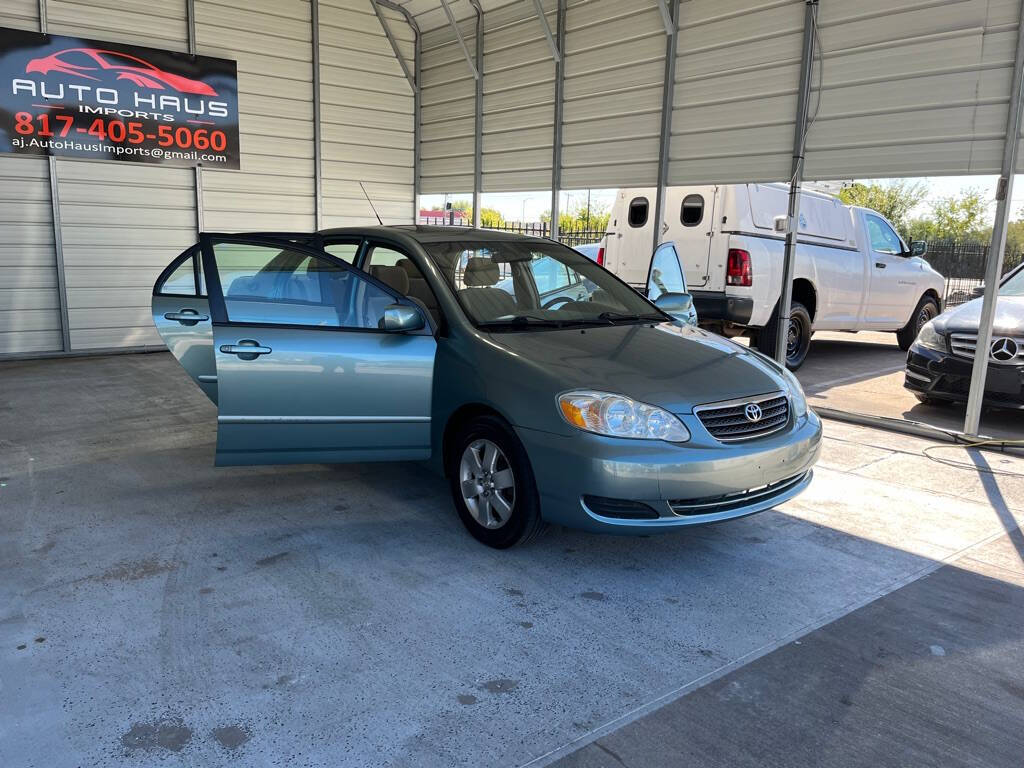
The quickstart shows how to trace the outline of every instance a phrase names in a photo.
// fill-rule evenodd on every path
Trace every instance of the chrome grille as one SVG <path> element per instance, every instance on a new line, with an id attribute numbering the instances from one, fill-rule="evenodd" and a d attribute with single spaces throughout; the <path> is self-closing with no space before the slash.
<path id="1" fill-rule="evenodd" d="M 950 338 L 950 346 L 953 354 L 965 358 L 974 358 L 977 344 L 977 334 L 963 333 L 951 333 Z M 1009 337 L 993 334 L 992 339 L 993 343 L 1002 339 L 1007 339 L 1016 345 L 1017 353 L 1011 358 L 1004 360 L 998 360 L 992 357 L 991 352 L 988 356 L 989 361 L 997 364 L 1018 365 L 1024 363 L 1024 337 Z"/>
<path id="2" fill-rule="evenodd" d="M 712 437 L 722 442 L 728 442 L 752 439 L 769 435 L 781 429 L 789 422 L 789 401 L 787 396 L 781 393 L 768 394 L 721 403 L 695 407 L 694 412 Z M 761 410 L 761 418 L 751 422 L 746 415 L 746 409 L 749 404 L 756 404 Z"/>

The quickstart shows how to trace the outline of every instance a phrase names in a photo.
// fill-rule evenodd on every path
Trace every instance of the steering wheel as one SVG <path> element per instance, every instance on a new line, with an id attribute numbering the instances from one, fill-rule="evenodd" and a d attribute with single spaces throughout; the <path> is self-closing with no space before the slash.
<path id="1" fill-rule="evenodd" d="M 552 299 L 542 305 L 542 309 L 548 309 L 553 308 L 556 304 L 572 302 L 576 302 L 572 297 L 564 296 L 560 296 Z"/>

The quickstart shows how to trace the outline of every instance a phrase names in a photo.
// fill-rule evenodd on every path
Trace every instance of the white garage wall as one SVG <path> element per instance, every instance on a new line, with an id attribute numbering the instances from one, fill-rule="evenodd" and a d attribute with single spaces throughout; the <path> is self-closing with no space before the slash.
<path id="1" fill-rule="evenodd" d="M 54 248 L 48 168 L 46 158 L 0 156 L 0 254 L 0 355 L 61 350 L 62 340 Z M 0 7 L 0 26 L 38 31 L 38 4 L 35 0 L 6 0 Z"/>
<path id="2" fill-rule="evenodd" d="M 161 341 L 153 325 L 150 307 L 152 287 L 159 272 L 176 255 L 195 240 L 195 205 L 191 170 L 139 164 L 60 159 L 56 160 L 71 349 L 78 350 L 159 345 Z M 145 0 L 78 0 L 74 2 L 51 2 L 47 4 L 48 32 L 124 42 L 181 51 L 187 51 L 187 23 L 184 3 L 151 4 Z"/>
<path id="3" fill-rule="evenodd" d="M 619 0 L 569 0 L 566 14 L 562 170 L 562 187 L 569 189 L 608 186 L 607 180 L 614 177 L 621 186 L 646 186 L 656 184 L 666 48 L 665 28 L 656 3 L 642 3 L 640 9 Z"/>
<path id="4" fill-rule="evenodd" d="M 475 130 L 475 99 L 476 81 L 450 25 L 423 32 L 421 76 L 421 147 L 420 194 L 427 194 L 471 191 L 473 187 Z M 475 62 L 475 15 L 459 23 L 462 35 Z"/>
<path id="5" fill-rule="evenodd" d="M 368 0 L 321 0 L 319 7 L 320 32 L 322 165 L 325 227 L 378 223 L 360 187 L 361 180 L 384 223 L 411 223 L 413 216 L 413 181 L 414 103 L 412 89 Z M 385 10 L 387 21 L 411 69 L 414 58 L 414 34 L 405 19 Z"/>
<path id="6" fill-rule="evenodd" d="M 493 192 L 550 189 L 551 179 L 554 109 L 555 62 L 532 3 L 521 0 L 485 12 L 484 44 L 482 192 Z M 557 22 L 557 0 L 546 0 L 543 4 L 548 24 L 554 35 Z"/>
<path id="7" fill-rule="evenodd" d="M 312 36 L 309 1 L 303 0 L 251 0 L 244 4 L 231 1 L 195 0 L 197 53 L 237 60 L 240 124 L 241 171 L 220 170 L 206 165 L 203 170 L 203 224 L 206 231 L 296 230 L 307 231 L 315 229 L 315 195 L 313 185 L 313 125 Z"/>

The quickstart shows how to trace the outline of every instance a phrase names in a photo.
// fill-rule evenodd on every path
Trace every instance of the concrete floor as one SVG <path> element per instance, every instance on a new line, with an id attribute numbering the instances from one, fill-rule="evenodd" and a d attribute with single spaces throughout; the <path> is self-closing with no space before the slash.
<path id="1" fill-rule="evenodd" d="M 980 546 L 1014 530 L 1001 554 L 1007 571 L 1019 566 L 1024 544 L 1016 526 L 1024 517 L 1024 459 L 943 449 L 940 456 L 978 462 L 1012 477 L 946 466 L 921 455 L 926 441 L 830 422 L 816 479 L 805 495 L 777 510 L 708 528 L 652 538 L 601 537 L 554 529 L 532 546 L 505 552 L 489 551 L 463 533 L 442 481 L 416 464 L 213 469 L 215 410 L 167 354 L 0 363 L 0 766 L 20 766 L 277 765 L 546 765 L 950 563 L 972 564 Z M 786 667 L 792 678 L 821 673 L 797 656 Z M 732 722 L 712 723 L 728 739 Z"/>

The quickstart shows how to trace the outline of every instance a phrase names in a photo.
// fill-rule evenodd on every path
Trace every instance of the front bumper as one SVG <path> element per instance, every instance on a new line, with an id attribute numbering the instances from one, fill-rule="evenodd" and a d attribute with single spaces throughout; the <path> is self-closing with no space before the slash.
<path id="1" fill-rule="evenodd" d="M 530 458 L 541 499 L 542 516 L 549 522 L 587 530 L 628 534 L 644 534 L 741 517 L 769 509 L 800 494 L 811 481 L 811 469 L 821 449 L 821 421 L 810 411 L 807 416 L 779 432 L 761 439 L 724 444 L 708 436 L 695 416 L 681 417 L 693 436 L 688 444 L 678 445 L 655 441 L 610 438 L 583 432 L 566 435 L 516 428 Z M 648 519 L 638 519 L 634 513 L 639 509 L 648 509 Z M 611 516 L 631 504 L 630 516 Z"/>
<path id="2" fill-rule="evenodd" d="M 908 353 L 904 385 L 907 389 L 939 399 L 960 402 L 967 402 L 973 363 L 973 359 L 931 349 L 914 343 Z M 983 404 L 1004 408 L 1024 409 L 1024 366 L 999 365 L 990 363 L 987 372 Z"/>

